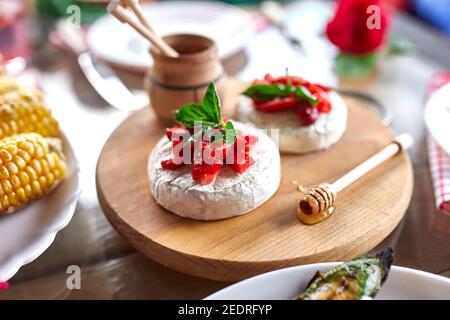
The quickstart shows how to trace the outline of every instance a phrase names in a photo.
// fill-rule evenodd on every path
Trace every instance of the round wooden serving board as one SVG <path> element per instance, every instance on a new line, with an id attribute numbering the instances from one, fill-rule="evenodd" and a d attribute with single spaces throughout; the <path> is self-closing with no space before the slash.
<path id="1" fill-rule="evenodd" d="M 379 150 L 391 141 L 393 136 L 390 130 L 382 125 L 376 116 L 355 101 L 347 100 L 349 108 L 349 122 L 347 131 L 341 141 L 329 150 L 304 156 L 282 155 L 282 180 L 279 190 L 269 201 L 249 214 L 227 220 L 204 222 L 181 218 L 165 210 L 156 204 L 150 193 L 147 176 L 147 160 L 152 147 L 164 135 L 164 128 L 158 122 L 150 108 L 134 113 L 118 127 L 108 140 L 99 159 L 96 178 L 98 194 L 102 208 L 110 222 L 125 239 L 138 250 L 153 260 L 184 273 L 215 280 L 234 281 L 279 268 L 310 263 L 348 260 L 363 254 L 381 242 L 400 222 L 409 204 L 413 186 L 413 175 L 411 163 L 407 154 L 401 154 L 383 164 L 339 194 L 335 212 L 330 218 L 319 224 L 310 226 L 301 224 L 296 216 L 296 208 L 301 195 L 293 181 L 306 186 L 313 186 L 321 182 L 331 182 Z M 235 99 L 227 99 L 229 107 L 234 105 Z M 238 87 L 234 92 L 239 92 L 243 87 Z"/>

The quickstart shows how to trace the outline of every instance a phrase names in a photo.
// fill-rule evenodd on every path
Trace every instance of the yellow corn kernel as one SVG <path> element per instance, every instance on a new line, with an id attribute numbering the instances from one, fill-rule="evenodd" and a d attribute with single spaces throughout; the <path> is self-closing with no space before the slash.
<path id="1" fill-rule="evenodd" d="M 0 139 L 18 134 L 32 132 L 38 133 L 45 137 L 61 137 L 59 125 L 52 115 L 49 109 L 45 106 L 41 95 L 38 91 L 19 89 L 3 94 L 0 93 Z M 31 156 L 34 152 L 34 150 L 25 149 Z M 43 153 L 38 143 L 38 153 Z M 1 88 L 1 80 L 0 85 Z"/>
<path id="2" fill-rule="evenodd" d="M 0 168 L 0 214 L 8 213 L 46 194 L 60 182 L 64 176 L 66 169 L 66 165 L 64 160 L 60 155 L 60 151 L 55 149 L 45 138 L 38 134 L 32 133 L 25 133 L 5 138 L 0 140 L 0 153 L 1 157 Z"/>
<path id="3" fill-rule="evenodd" d="M 0 95 L 19 89 L 17 82 L 10 78 L 9 77 L 1 76 L 0 79 Z"/>
<path id="4" fill-rule="evenodd" d="M 18 200 L 16 195 L 15 192 L 11 192 L 8 196 L 9 202 L 11 206 L 16 206 L 18 204 Z"/>
<path id="5" fill-rule="evenodd" d="M 17 188 L 16 194 L 17 192 L 18 201 L 21 202 L 25 202 L 27 199 L 25 191 L 23 188 L 19 188 L 18 190 Z"/>

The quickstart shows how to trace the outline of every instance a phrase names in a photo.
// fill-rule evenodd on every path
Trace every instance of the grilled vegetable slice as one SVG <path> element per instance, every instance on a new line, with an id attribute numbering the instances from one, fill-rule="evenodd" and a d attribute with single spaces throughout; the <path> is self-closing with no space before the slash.
<path id="1" fill-rule="evenodd" d="M 57 143 L 60 139 L 52 138 L 48 140 L 38 134 L 30 133 L 13 136 L 0 140 L 0 215 L 11 212 L 50 192 L 63 178 L 66 170 L 66 166 Z"/>
<path id="2" fill-rule="evenodd" d="M 38 91 L 18 89 L 0 96 L 0 139 L 14 135 L 23 133 L 34 132 L 46 137 L 58 137 L 61 135 L 59 125 L 52 115 L 49 109 L 43 103 L 42 95 Z"/>
<path id="3" fill-rule="evenodd" d="M 369 297 L 372 298 L 377 294 L 381 286 L 387 278 L 393 259 L 393 252 L 391 247 L 387 247 L 373 255 L 356 259 L 342 264 L 323 274 L 319 272 L 314 276 L 306 290 L 295 299 L 300 300 L 358 300 Z"/>

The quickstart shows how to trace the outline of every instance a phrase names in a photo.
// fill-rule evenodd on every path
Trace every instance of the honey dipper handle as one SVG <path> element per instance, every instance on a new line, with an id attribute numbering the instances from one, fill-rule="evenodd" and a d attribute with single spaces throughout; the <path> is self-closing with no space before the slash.
<path id="1" fill-rule="evenodd" d="M 332 184 L 332 188 L 337 192 L 342 190 L 366 174 L 385 161 L 392 157 L 396 155 L 403 150 L 409 148 L 413 144 L 413 140 L 411 136 L 407 134 L 401 134 L 395 138 L 393 142 L 377 153 L 359 165 L 337 180 Z"/>

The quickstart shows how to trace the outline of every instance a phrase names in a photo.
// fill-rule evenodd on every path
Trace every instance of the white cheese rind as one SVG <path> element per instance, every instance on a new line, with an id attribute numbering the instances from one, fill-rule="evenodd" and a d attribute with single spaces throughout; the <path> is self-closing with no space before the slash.
<path id="1" fill-rule="evenodd" d="M 329 114 L 320 114 L 317 120 L 313 125 L 300 127 L 298 117 L 295 111 L 291 111 L 268 113 L 256 111 L 252 100 L 245 96 L 239 96 L 238 106 L 236 114 L 237 119 L 242 122 L 251 123 L 258 128 L 271 129 L 279 129 L 279 148 L 281 152 L 301 154 L 326 149 L 338 141 L 344 133 L 347 125 L 347 116 L 348 112 L 346 103 L 343 100 L 335 91 L 329 92 L 329 98 L 333 108 Z"/>
<path id="2" fill-rule="evenodd" d="M 174 171 L 161 169 L 161 160 L 168 158 L 171 152 L 171 143 L 166 136 L 161 139 L 150 154 L 148 162 L 148 175 L 151 193 L 157 202 L 166 209 L 182 217 L 200 220 L 215 220 L 228 218 L 244 214 L 251 211 L 266 202 L 278 189 L 280 182 L 280 156 L 276 145 L 267 135 L 260 130 L 243 125 L 233 121 L 236 128 L 240 129 L 249 134 L 257 136 L 259 140 L 251 151 L 251 155 L 256 162 L 243 173 L 237 174 L 227 166 L 222 168 L 214 183 L 206 185 L 199 184 L 192 178 L 190 165 Z"/>

